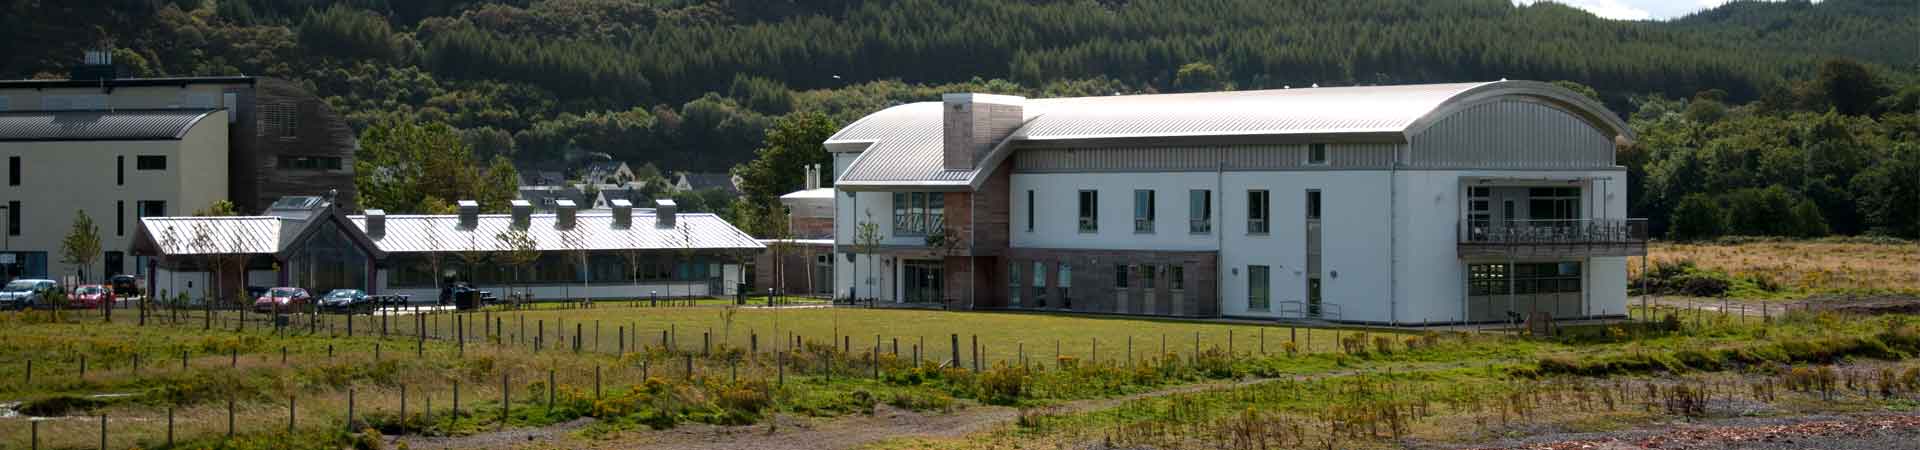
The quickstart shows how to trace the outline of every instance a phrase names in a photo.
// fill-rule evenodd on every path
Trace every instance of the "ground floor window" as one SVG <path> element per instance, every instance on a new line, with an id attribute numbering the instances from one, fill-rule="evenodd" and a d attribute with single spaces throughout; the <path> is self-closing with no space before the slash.
<path id="1" fill-rule="evenodd" d="M 1072 269 L 1070 264 L 1062 263 L 1058 269 L 1059 276 L 1058 283 L 1061 301 L 1061 308 L 1072 309 L 1072 293 L 1071 291 Z"/>
<path id="2" fill-rule="evenodd" d="M 1172 265 L 1168 267 L 1169 275 L 1169 290 L 1184 290 L 1184 267 L 1180 265 Z"/>
<path id="3" fill-rule="evenodd" d="M 1261 265 L 1249 265 L 1248 270 L 1248 311 L 1268 311 L 1271 303 L 1270 288 L 1270 267 Z"/>
<path id="4" fill-rule="evenodd" d="M 1483 264 L 1471 264 L 1468 268 L 1469 296 L 1488 296 L 1518 294 L 1579 293 L 1582 286 L 1581 278 L 1582 264 L 1578 262 L 1550 262 L 1546 263 L 1519 263 L 1510 265 L 1501 263 Z"/>
<path id="5" fill-rule="evenodd" d="M 1023 281 L 1021 267 L 1022 263 L 1016 261 L 1008 265 L 1009 297 L 1008 305 L 1012 307 L 1017 307 L 1021 305 L 1021 281 Z"/>
<path id="6" fill-rule="evenodd" d="M 1048 294 L 1047 289 L 1048 285 L 1046 271 L 1046 263 L 1036 260 L 1033 264 L 1033 285 L 1035 293 L 1034 298 L 1034 306 L 1043 308 L 1047 306 L 1048 298 Z"/>

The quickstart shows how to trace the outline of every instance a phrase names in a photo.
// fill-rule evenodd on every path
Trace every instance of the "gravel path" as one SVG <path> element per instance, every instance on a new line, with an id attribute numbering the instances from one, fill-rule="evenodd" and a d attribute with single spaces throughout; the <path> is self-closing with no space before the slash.
<path id="1" fill-rule="evenodd" d="M 1676 424 L 1661 428 L 1599 433 L 1590 433 L 1538 436 L 1476 449 L 1481 450 L 1580 450 L 1652 449 L 1717 450 L 1728 449 L 1789 450 L 1809 449 L 1857 450 L 1920 449 L 1920 415 L 1905 414 L 1901 415 L 1816 416 L 1786 418 L 1741 418 L 1697 424 Z"/>

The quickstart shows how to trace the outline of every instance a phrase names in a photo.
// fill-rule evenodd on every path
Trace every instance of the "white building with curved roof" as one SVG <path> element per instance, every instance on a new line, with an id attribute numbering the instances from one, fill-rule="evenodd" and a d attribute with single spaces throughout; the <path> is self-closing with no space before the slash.
<path id="1" fill-rule="evenodd" d="M 896 302 L 945 302 L 958 307 L 1202 317 L 1305 318 L 1384 324 L 1491 322 L 1521 317 L 1586 318 L 1624 315 L 1627 256 L 1645 253 L 1644 221 L 1626 218 L 1626 170 L 1614 161 L 1616 148 L 1634 139 L 1626 124 L 1602 105 L 1569 90 L 1534 81 L 1501 82 L 1321 88 L 1048 99 L 982 94 L 948 94 L 939 101 L 906 104 L 879 111 L 845 127 L 824 142 L 836 162 L 836 295 Z"/>

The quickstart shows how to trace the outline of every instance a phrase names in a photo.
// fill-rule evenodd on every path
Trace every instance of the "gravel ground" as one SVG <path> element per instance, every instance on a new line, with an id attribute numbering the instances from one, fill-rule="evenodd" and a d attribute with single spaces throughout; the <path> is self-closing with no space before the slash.
<path id="1" fill-rule="evenodd" d="M 1510 442 L 1498 442 L 1474 450 L 1586 450 L 1653 449 L 1717 450 L 1728 449 L 1789 450 L 1809 449 L 1864 450 L 1920 449 L 1920 415 L 1902 414 L 1898 415 L 1811 416 L 1787 418 L 1745 418 L 1699 423 L 1678 423 L 1659 428 L 1609 432 L 1535 436 Z"/>

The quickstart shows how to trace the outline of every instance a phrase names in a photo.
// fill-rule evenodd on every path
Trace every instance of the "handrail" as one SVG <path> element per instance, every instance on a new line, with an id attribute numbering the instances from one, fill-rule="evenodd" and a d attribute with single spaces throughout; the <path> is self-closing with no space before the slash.
<path id="1" fill-rule="evenodd" d="M 1591 243 L 1645 243 L 1648 239 L 1647 219 L 1641 218 L 1624 219 L 1563 219 L 1541 220 L 1462 220 L 1460 228 L 1460 242 L 1479 244 L 1568 244 Z"/>

